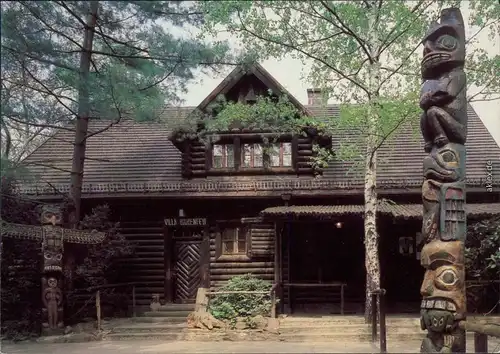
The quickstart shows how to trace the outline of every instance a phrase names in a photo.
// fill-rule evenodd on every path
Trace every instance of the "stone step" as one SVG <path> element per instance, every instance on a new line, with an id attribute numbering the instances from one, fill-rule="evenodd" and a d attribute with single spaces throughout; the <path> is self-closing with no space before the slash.
<path id="1" fill-rule="evenodd" d="M 161 306 L 158 310 L 158 312 L 162 312 L 179 311 L 186 311 L 190 312 L 194 311 L 196 305 L 192 304 L 166 304 Z M 149 307 L 145 311 L 150 311 Z"/>
<path id="2" fill-rule="evenodd" d="M 146 317 L 182 317 L 187 318 L 187 316 L 192 312 L 190 311 L 177 311 L 171 310 L 173 311 L 150 311 L 146 312 L 141 316 Z"/>
<path id="3" fill-rule="evenodd" d="M 284 318 L 279 319 L 284 322 L 297 323 L 315 323 L 319 322 L 324 323 L 328 322 L 345 323 L 365 323 L 364 317 L 360 316 L 344 316 L 339 315 L 335 316 L 324 316 L 310 317 L 288 316 Z M 386 323 L 391 323 L 412 322 L 418 322 L 419 318 L 417 315 L 413 317 L 386 317 Z"/>
<path id="4" fill-rule="evenodd" d="M 140 332 L 113 333 L 107 335 L 105 338 L 107 340 L 150 340 L 173 341 L 179 341 L 185 339 L 185 333 L 175 333 L 155 331 L 156 332 L 146 332 L 148 333 Z"/>
<path id="5" fill-rule="evenodd" d="M 167 323 L 174 324 L 181 323 L 185 323 L 187 322 L 187 318 L 183 317 L 177 317 L 159 316 L 149 317 L 143 316 L 139 316 L 141 317 L 136 317 L 132 318 L 132 322 L 139 323 L 149 323 L 156 324 Z"/>
<path id="6" fill-rule="evenodd" d="M 291 342 L 324 342 L 347 341 L 371 342 L 371 333 L 368 334 L 364 333 L 344 333 L 340 332 L 334 333 L 318 331 L 314 333 L 302 334 L 298 333 L 290 334 L 280 334 L 278 338 L 282 341 Z M 395 341 L 421 341 L 425 336 L 425 332 L 421 331 L 419 332 L 387 333 L 386 339 L 389 344 Z M 467 341 L 474 341 L 474 333 L 467 333 Z M 377 341 L 379 340 L 377 336 Z"/>
<path id="7" fill-rule="evenodd" d="M 287 334 L 292 334 L 296 333 L 301 334 L 318 333 L 316 332 L 325 333 L 371 333 L 371 327 L 367 326 L 360 326 L 352 326 L 322 327 L 292 328 L 280 327 L 280 333 Z M 407 333 L 420 332 L 420 327 L 394 327 L 392 328 L 387 328 L 387 333 Z"/>
<path id="8" fill-rule="evenodd" d="M 355 326 L 371 326 L 371 323 L 359 322 L 343 322 L 331 321 L 299 322 L 291 322 L 286 320 L 284 321 L 280 321 L 280 326 L 289 328 L 302 327 L 323 327 L 321 326 L 330 327 Z M 387 327 L 420 327 L 420 323 L 419 319 L 414 321 L 407 321 L 398 323 L 394 322 L 386 322 Z"/>
<path id="9" fill-rule="evenodd" d="M 145 323 L 130 323 L 132 324 L 124 325 L 113 328 L 113 333 L 143 333 L 158 332 L 179 333 L 183 331 L 187 328 L 187 323 L 170 324 L 166 324 L 160 323 L 161 324 Z"/>

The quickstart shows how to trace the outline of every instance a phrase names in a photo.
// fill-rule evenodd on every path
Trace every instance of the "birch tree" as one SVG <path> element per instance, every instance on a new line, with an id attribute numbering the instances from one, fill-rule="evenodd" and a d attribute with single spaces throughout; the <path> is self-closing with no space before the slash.
<path id="1" fill-rule="evenodd" d="M 493 2 L 479 1 L 441 1 L 425 0 L 411 1 L 389 0 L 339 1 L 203 1 L 199 6 L 209 14 L 206 32 L 213 35 L 222 30 L 230 32 L 244 47 L 262 60 L 273 57 L 278 59 L 290 56 L 301 59 L 310 68 L 307 74 L 308 79 L 318 87 L 322 88 L 330 98 L 342 104 L 340 117 L 328 121 L 330 131 L 338 133 L 340 128 L 358 132 L 365 144 L 355 144 L 347 139 L 336 157 L 350 161 L 355 160 L 362 164 L 364 169 L 364 210 L 366 285 L 367 295 L 380 287 L 380 265 L 378 251 L 379 237 L 377 231 L 377 150 L 394 135 L 394 131 L 406 124 L 418 132 L 419 109 L 417 105 L 420 82 L 420 43 L 432 20 L 438 20 L 441 8 L 453 6 L 464 6 L 470 11 L 469 22 L 472 27 L 468 42 L 470 48 L 481 32 L 488 31 L 491 36 L 499 33 L 500 6 Z M 484 49 L 468 49 L 467 68 L 470 82 L 476 86 L 475 94 L 469 99 L 497 99 L 500 86 L 500 79 L 497 74 L 500 68 L 500 56 L 488 55 Z M 372 305 L 370 296 L 366 296 L 365 317 L 369 319 Z"/>
<path id="2" fill-rule="evenodd" d="M 221 42 L 207 43 L 187 35 L 183 29 L 199 26 L 205 14 L 193 8 L 193 3 L 181 1 L 13 1 L 3 3 L 1 8 L 2 44 L 1 52 L 2 70 L 2 158 L 10 158 L 15 140 L 12 132 L 27 126 L 27 135 L 46 136 L 61 128 L 74 133 L 72 168 L 67 171 L 71 177 L 71 198 L 76 209 L 76 220 L 80 219 L 80 201 L 87 139 L 117 124 L 125 117 L 141 121 L 154 119 L 159 111 L 167 104 L 176 103 L 196 71 L 216 69 L 230 60 L 227 45 Z M 103 129 L 90 132 L 88 127 L 89 120 L 104 119 L 108 122 Z"/>

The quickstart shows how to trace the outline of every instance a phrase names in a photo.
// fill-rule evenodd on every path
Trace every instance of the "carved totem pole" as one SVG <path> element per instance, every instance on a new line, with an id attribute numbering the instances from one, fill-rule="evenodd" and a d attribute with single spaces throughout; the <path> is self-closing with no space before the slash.
<path id="1" fill-rule="evenodd" d="M 40 220 L 43 226 L 35 226 L 9 223 L 1 221 L 1 236 L 4 237 L 22 239 L 28 239 L 42 242 L 43 263 L 42 272 L 42 302 L 44 306 L 43 311 L 43 334 L 49 335 L 56 334 L 64 329 L 62 280 L 63 278 L 63 250 L 64 242 L 70 243 L 87 244 L 97 244 L 102 242 L 105 238 L 105 234 L 94 230 L 90 232 L 72 229 L 65 229 L 61 227 L 63 220 L 63 213 L 60 205 L 43 205 Z"/>
<path id="2" fill-rule="evenodd" d="M 422 343 L 421 352 L 465 352 L 465 333 L 458 328 L 458 322 L 465 319 L 466 307 L 465 289 L 464 244 L 466 236 L 465 190 L 466 186 L 466 153 L 465 146 L 467 130 L 466 76 L 464 72 L 465 52 L 465 28 L 460 10 L 456 8 L 448 8 L 441 12 L 440 23 L 434 23 L 423 40 L 424 50 L 421 68 L 423 82 L 420 101 L 420 106 L 424 111 L 421 118 L 421 129 L 425 144 L 425 151 L 428 155 L 424 158 L 423 165 L 424 181 L 422 189 L 423 207 L 423 223 L 422 232 L 424 244 L 421 253 L 421 264 L 426 270 L 421 289 L 422 300 L 421 307 L 421 327 L 428 332 Z"/>

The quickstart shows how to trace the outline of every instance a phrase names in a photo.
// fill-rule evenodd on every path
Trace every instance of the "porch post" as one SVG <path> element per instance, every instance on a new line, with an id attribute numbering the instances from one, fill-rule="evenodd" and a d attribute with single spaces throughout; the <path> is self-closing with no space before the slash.
<path id="1" fill-rule="evenodd" d="M 170 231 L 166 225 L 164 228 L 164 270 L 165 274 L 164 283 L 164 298 L 166 303 L 170 303 L 173 302 L 173 273 L 172 269 L 173 261 L 172 263 L 173 251 L 173 237 Z"/>
<path id="2" fill-rule="evenodd" d="M 274 282 L 276 285 L 275 289 L 278 291 L 278 295 L 280 300 L 280 308 L 282 307 L 283 301 L 282 276 L 282 268 L 281 245 L 281 232 L 283 228 L 283 223 L 276 220 L 275 225 L 275 240 L 274 249 L 275 247 L 274 254 Z"/>
<path id="3" fill-rule="evenodd" d="M 201 287 L 208 289 L 210 288 L 210 232 L 208 222 L 207 222 L 204 227 L 203 237 L 201 245 L 200 273 L 201 281 L 200 283 Z"/>

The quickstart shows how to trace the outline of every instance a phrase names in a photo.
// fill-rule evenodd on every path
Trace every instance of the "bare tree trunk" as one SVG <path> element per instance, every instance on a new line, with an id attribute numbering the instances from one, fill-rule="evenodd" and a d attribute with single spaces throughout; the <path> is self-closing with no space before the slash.
<path id="1" fill-rule="evenodd" d="M 376 151 L 374 151 L 372 146 L 368 146 L 367 153 L 365 171 L 365 180 L 364 197 L 365 201 L 364 224 L 365 265 L 366 269 L 366 290 L 365 317 L 366 321 L 371 321 L 372 307 L 377 305 L 372 303 L 370 292 L 380 288 L 380 269 L 379 252 L 378 248 L 379 244 L 379 239 L 377 231 L 376 214 L 377 216 L 377 203 L 378 201 L 376 187 Z M 369 137 L 369 145 L 371 140 Z"/>
<path id="2" fill-rule="evenodd" d="M 89 13 L 87 18 L 83 44 L 83 48 L 80 61 L 80 82 L 78 104 L 78 116 L 76 120 L 76 128 L 72 161 L 71 180 L 70 198 L 74 205 L 75 209 L 75 213 L 74 217 L 78 223 L 81 216 L 81 199 L 83 174 L 86 146 L 86 138 L 88 130 L 88 122 L 90 113 L 89 92 L 88 80 L 89 76 L 92 51 L 94 34 L 94 30 L 96 25 L 98 8 L 98 1 L 90 1 L 90 6 Z"/>
<path id="3" fill-rule="evenodd" d="M 379 46 L 377 33 L 379 20 L 377 7 L 373 3 L 369 8 L 370 13 L 368 33 L 371 62 L 369 68 L 369 89 L 370 93 L 368 115 L 368 131 L 365 164 L 365 176 L 364 199 L 365 204 L 364 221 L 364 232 L 366 283 L 365 320 L 370 322 L 372 314 L 372 308 L 378 304 L 372 304 L 372 300 L 370 292 L 380 288 L 380 280 L 379 239 L 377 229 L 377 206 L 378 200 L 376 187 L 377 187 L 376 179 L 377 157 L 377 127 L 379 123 L 379 116 L 376 110 L 376 101 L 379 97 L 380 71 L 380 66 L 378 54 Z"/>

